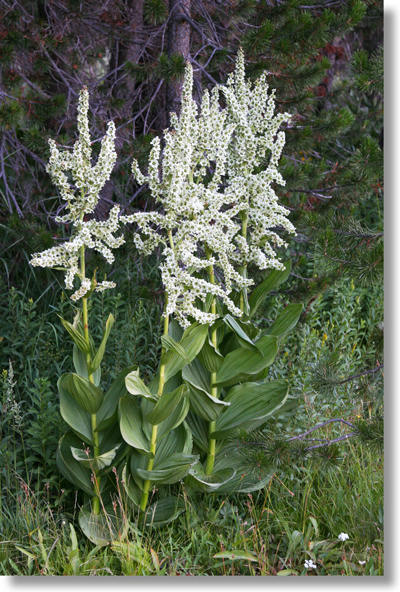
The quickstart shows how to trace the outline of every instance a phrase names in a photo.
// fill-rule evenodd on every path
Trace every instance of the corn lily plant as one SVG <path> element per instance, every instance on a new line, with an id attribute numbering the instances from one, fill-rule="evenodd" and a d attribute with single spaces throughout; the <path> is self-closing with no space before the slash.
<path id="1" fill-rule="evenodd" d="M 180 117 L 173 115 L 170 129 L 164 132 L 163 143 L 157 138 L 153 141 L 147 175 L 143 175 L 135 160 L 131 169 L 137 181 L 148 185 L 158 209 L 123 218 L 139 226 L 134 238 L 137 248 L 147 255 L 160 246 L 162 251 L 161 273 L 165 295 L 163 349 L 158 377 L 148 386 L 140 382 L 136 371 L 126 377 L 126 387 L 131 394 L 142 399 L 135 404 L 127 397 L 131 410 L 130 431 L 142 425 L 140 447 L 124 425 L 129 414 L 121 413 L 121 432 L 133 449 L 124 476 L 130 498 L 145 511 L 150 487 L 176 481 L 184 477 L 177 460 L 185 461 L 185 481 L 191 488 L 209 491 L 250 491 L 262 487 L 271 475 L 249 470 L 232 450 L 231 439 L 239 433 L 259 427 L 284 404 L 289 389 L 286 381 L 266 381 L 268 368 L 275 358 L 280 340 L 297 322 L 302 308 L 298 305 L 289 306 L 268 330 L 260 330 L 253 322 L 253 317 L 265 296 L 288 276 L 290 268 L 279 261 L 273 247 L 285 244 L 275 229 L 280 226 L 292 233 L 294 229 L 271 186 L 273 182 L 285 183 L 276 168 L 284 143 L 284 133 L 277 130 L 288 114 L 274 115 L 274 99 L 263 76 L 253 86 L 245 80 L 243 55 L 239 53 L 235 71 L 225 86 L 204 92 L 199 109 L 192 97 L 192 71 L 189 64 L 186 69 Z M 193 442 L 195 455 L 174 458 L 157 452 L 163 445 L 156 410 L 167 409 L 170 417 L 176 415 Z M 255 284 L 246 271 L 249 265 L 273 270 L 260 286 L 254 287 L 248 298 L 248 290 Z M 227 109 L 220 108 L 220 92 L 225 95 Z M 175 454 L 187 453 L 182 434 L 181 447 Z"/>
<path id="2" fill-rule="evenodd" d="M 79 136 L 72 151 L 60 151 L 54 141 L 50 140 L 50 158 L 47 168 L 65 203 L 65 214 L 58 218 L 58 222 L 70 225 L 72 231 L 70 239 L 43 252 L 33 254 L 31 261 L 32 266 L 48 267 L 65 271 L 65 287 L 72 291 L 71 300 L 79 306 L 73 324 L 65 319 L 60 319 L 73 341 L 73 362 L 75 371 L 62 375 L 58 381 L 61 414 L 70 429 L 60 440 L 57 455 L 57 463 L 60 470 L 67 479 L 91 498 L 90 506 L 83 507 L 78 519 L 83 530 L 93 542 L 101 543 L 104 537 L 100 533 L 102 525 L 101 499 L 108 500 L 113 480 L 108 476 L 113 466 L 124 453 L 123 441 L 119 433 L 116 410 L 120 396 L 126 392 L 124 378 L 131 369 L 126 369 L 114 381 L 105 393 L 100 387 L 101 365 L 109 335 L 114 322 L 112 314 L 108 317 L 101 342 L 96 347 L 90 333 L 88 303 L 93 293 L 113 288 L 115 284 L 109 281 L 97 282 L 95 273 L 89 278 L 86 263 L 86 256 L 89 249 L 97 251 L 111 264 L 114 260 L 113 251 L 125 242 L 120 232 L 119 207 L 115 205 L 104 222 L 86 218 L 92 214 L 98 202 L 100 191 L 110 176 L 116 157 L 114 146 L 115 130 L 113 122 L 109 122 L 96 164 L 92 166 L 91 144 L 88 121 L 89 97 L 85 87 L 79 95 L 78 112 L 78 128 Z"/>

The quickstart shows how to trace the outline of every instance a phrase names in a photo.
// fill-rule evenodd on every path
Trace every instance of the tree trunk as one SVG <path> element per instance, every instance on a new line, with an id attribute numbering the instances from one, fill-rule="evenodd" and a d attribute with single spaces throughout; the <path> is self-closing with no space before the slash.
<path id="1" fill-rule="evenodd" d="M 190 17 L 191 4 L 191 0 L 169 0 L 169 12 L 170 16 L 169 20 L 167 36 L 167 52 L 169 57 L 175 54 L 180 54 L 187 60 L 189 57 L 190 49 L 191 29 L 190 25 L 183 17 L 183 15 Z M 180 107 L 180 98 L 183 84 L 183 80 L 176 78 L 169 81 L 167 87 L 167 101 L 166 99 L 167 120 L 169 120 L 169 113 L 174 112 L 179 113 Z"/>

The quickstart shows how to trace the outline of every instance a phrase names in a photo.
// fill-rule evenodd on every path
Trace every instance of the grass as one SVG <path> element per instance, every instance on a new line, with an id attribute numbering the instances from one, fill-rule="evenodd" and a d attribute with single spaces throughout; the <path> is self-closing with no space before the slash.
<path id="1" fill-rule="evenodd" d="M 254 495 L 224 496 L 195 494 L 181 484 L 175 489 L 185 502 L 185 510 L 174 522 L 159 528 L 142 528 L 123 496 L 115 501 L 122 509 L 128 536 L 103 549 L 92 545 L 81 533 L 76 518 L 82 500 L 59 475 L 54 461 L 57 441 L 64 428 L 58 412 L 56 377 L 71 369 L 71 346 L 58 321 L 57 314 L 71 318 L 69 304 L 60 291 L 40 291 L 41 280 L 36 276 L 29 290 L 11 289 L 0 292 L 0 363 L 3 387 L 0 433 L 0 474 L 2 493 L 0 508 L 0 575 L 308 575 L 383 575 L 383 458 L 378 439 L 351 439 L 311 454 L 287 448 L 287 439 L 324 420 L 337 417 L 366 422 L 382 413 L 382 372 L 342 383 L 343 379 L 374 366 L 381 352 L 381 312 L 379 294 L 355 286 L 344 280 L 320 295 L 309 305 L 306 316 L 287 339 L 270 371 L 270 377 L 289 379 L 291 406 L 260 433 L 251 435 L 257 445 L 248 451 L 261 462 L 272 462 L 276 470 L 267 487 Z M 119 290 L 97 297 L 91 313 L 91 326 L 96 336 L 111 311 L 117 319 L 109 341 L 103 378 L 109 382 L 122 367 L 137 362 L 145 378 L 153 374 L 159 355 L 159 325 L 160 311 L 156 266 L 127 258 L 125 267 L 117 270 Z M 283 293 L 267 302 L 258 319 L 261 325 L 274 318 L 289 297 Z M 330 423 L 315 438 L 334 438 L 346 433 L 347 427 Z M 275 444 L 274 454 L 263 449 L 265 437 Z M 305 570 L 304 561 L 312 560 L 317 568 Z M 350 536 L 344 543 L 337 539 L 342 531 Z M 10 376 L 10 360 L 15 377 Z"/>
<path id="2" fill-rule="evenodd" d="M 179 492 L 185 499 L 185 512 L 174 522 L 163 527 L 140 530 L 136 517 L 130 517 L 127 538 L 105 548 L 94 547 L 74 528 L 74 514 L 77 510 L 77 503 L 70 507 L 66 494 L 59 491 L 58 505 L 54 506 L 55 492 L 50 488 L 34 492 L 19 478 L 16 485 L 15 501 L 21 510 L 16 515 L 3 508 L 1 512 L 2 542 L 0 548 L 0 573 L 11 575 L 303 575 L 383 575 L 382 460 L 358 442 L 348 442 L 340 470 L 321 471 L 313 465 L 301 467 L 296 478 L 274 475 L 266 489 L 255 494 L 237 497 L 205 496 L 196 499 L 182 485 Z M 305 559 L 312 559 L 317 566 L 315 570 L 304 570 Z M 349 540 L 342 542 L 337 539 L 340 532 L 348 532 Z M 232 554 L 240 557 L 232 560 Z"/>

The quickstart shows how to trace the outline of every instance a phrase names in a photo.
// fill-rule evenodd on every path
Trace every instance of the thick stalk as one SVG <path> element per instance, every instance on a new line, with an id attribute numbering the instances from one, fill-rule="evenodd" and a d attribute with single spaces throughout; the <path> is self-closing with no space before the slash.
<path id="1" fill-rule="evenodd" d="M 242 221 L 241 234 L 246 241 L 247 239 L 248 214 L 247 210 L 241 214 Z M 247 296 L 247 288 L 243 287 L 240 294 L 240 309 L 242 313 L 244 312 L 245 296 Z M 247 278 L 247 264 L 241 267 L 241 273 L 242 277 Z"/>
<path id="2" fill-rule="evenodd" d="M 216 439 L 209 437 L 209 445 L 205 472 L 207 474 L 211 474 L 214 468 L 216 445 Z M 210 389 L 212 397 L 218 398 L 218 388 L 216 385 L 216 372 L 212 372 L 210 380 Z M 217 347 L 217 331 L 214 325 L 211 331 L 211 340 L 215 350 Z M 215 282 L 214 268 L 211 264 L 208 269 L 209 280 L 213 285 Z M 215 431 L 216 423 L 214 420 L 209 423 L 209 435 Z M 211 306 L 211 312 L 216 315 L 216 299 L 214 295 Z M 211 254 L 206 250 L 207 257 L 210 258 Z"/>
<path id="3" fill-rule="evenodd" d="M 82 299 L 82 315 L 84 334 L 88 349 L 90 348 L 89 328 L 88 319 L 88 311 L 87 298 L 85 295 Z M 91 414 L 91 425 L 93 444 L 93 455 L 95 459 L 99 456 L 99 440 L 97 428 L 97 421 L 96 414 Z M 85 278 L 85 248 L 83 245 L 81 248 L 80 260 L 81 266 L 81 275 L 82 279 Z M 99 498 L 97 495 L 93 497 L 92 504 L 93 512 L 98 515 L 100 511 L 100 503 Z M 94 486 L 99 492 L 100 486 L 100 476 L 99 478 L 95 467 L 93 467 L 94 478 L 95 480 Z M 87 353 L 86 359 L 88 369 L 90 366 L 91 358 L 90 353 Z M 88 374 L 89 381 L 94 384 L 93 374 Z"/>
<path id="4" fill-rule="evenodd" d="M 150 457 L 147 466 L 147 470 L 151 471 L 153 468 L 157 444 L 157 437 L 158 425 L 153 425 L 152 430 L 150 444 Z M 147 505 L 151 483 L 151 480 L 145 480 L 140 505 L 141 510 L 145 511 Z M 159 377 L 158 389 L 157 393 L 160 398 L 163 393 L 165 381 L 165 364 L 161 362 Z M 165 312 L 164 320 L 163 335 L 168 336 L 169 321 L 169 317 L 166 313 L 167 305 L 167 297 L 165 294 L 165 305 L 164 314 Z M 161 354 L 161 360 L 165 350 L 162 347 Z"/>

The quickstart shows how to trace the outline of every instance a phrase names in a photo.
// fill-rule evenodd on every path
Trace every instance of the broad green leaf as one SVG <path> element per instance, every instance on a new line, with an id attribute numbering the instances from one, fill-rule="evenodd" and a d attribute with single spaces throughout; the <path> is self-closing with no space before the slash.
<path id="1" fill-rule="evenodd" d="M 247 376 L 256 375 L 265 368 L 271 365 L 277 353 L 277 338 L 274 336 L 266 335 L 257 340 L 257 350 L 250 350 L 241 347 L 227 354 L 221 366 L 216 375 L 216 383 L 227 386 L 242 379 Z"/>
<path id="2" fill-rule="evenodd" d="M 202 464 L 198 462 L 190 468 L 188 477 L 185 481 L 188 485 L 198 490 L 210 492 L 218 491 L 221 486 L 226 485 L 235 475 L 237 471 L 233 468 L 226 468 L 216 471 L 209 475 L 205 474 Z"/>
<path id="3" fill-rule="evenodd" d="M 191 408 L 195 413 L 208 421 L 214 421 L 225 407 L 229 404 L 212 396 L 209 392 L 210 373 L 206 371 L 196 358 L 191 364 L 186 366 L 182 372 L 182 378 L 188 383 L 190 391 L 190 404 Z"/>
<path id="4" fill-rule="evenodd" d="M 113 461 L 120 446 L 119 444 L 107 452 L 106 452 L 95 457 L 89 457 L 86 453 L 82 448 L 71 447 L 71 451 L 73 458 L 79 462 L 84 466 L 90 469 L 101 470 L 106 467 L 111 465 Z"/>
<path id="5" fill-rule="evenodd" d="M 219 494 L 246 493 L 258 491 L 264 488 L 269 483 L 275 472 L 275 468 L 261 469 L 257 471 L 249 471 L 247 467 L 242 465 L 238 465 L 236 475 L 226 484 L 222 484 L 218 491 Z"/>
<path id="6" fill-rule="evenodd" d="M 274 270 L 268 274 L 268 275 L 251 293 L 249 297 L 250 313 L 250 319 L 254 316 L 261 304 L 268 294 L 270 292 L 275 289 L 288 278 L 291 270 L 291 261 L 285 263 L 285 270 Z"/>
<path id="7" fill-rule="evenodd" d="M 175 429 L 171 431 L 163 438 L 159 441 L 157 443 L 156 451 L 154 461 L 154 465 L 157 466 L 177 452 L 185 454 L 191 454 L 192 450 L 192 435 L 188 427 L 183 422 Z"/>
<path id="8" fill-rule="evenodd" d="M 100 365 L 104 355 L 107 342 L 109 335 L 115 320 L 112 314 L 110 314 L 107 319 L 105 329 L 102 340 L 98 349 L 94 357 L 91 361 L 91 372 L 94 372 Z"/>
<path id="9" fill-rule="evenodd" d="M 224 358 L 217 348 L 216 350 L 209 337 L 205 341 L 202 349 L 198 354 L 198 359 L 206 369 L 210 372 L 216 372 L 220 367 Z"/>
<path id="10" fill-rule="evenodd" d="M 276 337 L 281 338 L 287 334 L 297 323 L 302 311 L 303 307 L 302 303 L 294 303 L 288 305 L 275 321 L 270 328 L 269 328 L 263 333 L 278 336 Z"/>
<path id="11" fill-rule="evenodd" d="M 171 350 L 173 351 L 185 360 L 186 360 L 186 353 L 183 347 L 177 342 L 169 335 L 164 335 L 161 337 L 161 341 L 163 348 L 167 351 Z M 188 360 L 187 363 L 189 362 Z"/>
<path id="12" fill-rule="evenodd" d="M 60 318 L 61 322 L 64 327 L 70 335 L 74 342 L 81 351 L 86 354 L 90 352 L 90 346 L 87 342 L 83 334 L 69 322 L 61 317 Z"/>
<path id="13" fill-rule="evenodd" d="M 136 449 L 145 452 L 150 452 L 148 439 L 145 436 L 142 429 L 142 414 L 136 400 L 128 396 L 125 396 L 119 399 L 119 414 L 120 428 L 123 439 L 131 446 Z"/>
<path id="14" fill-rule="evenodd" d="M 125 491 L 130 499 L 135 505 L 139 507 L 141 499 L 142 493 L 141 489 L 135 482 L 129 470 L 127 465 L 125 465 L 122 471 L 122 481 Z"/>
<path id="15" fill-rule="evenodd" d="M 91 480 L 91 471 L 83 466 L 76 460 L 73 457 L 71 451 L 71 447 L 77 447 L 81 444 L 78 438 L 72 432 L 67 432 L 60 439 L 56 455 L 56 461 L 58 468 L 65 478 L 75 486 L 89 495 L 93 497 L 94 493 L 93 486 Z"/>
<path id="16" fill-rule="evenodd" d="M 276 412 L 286 400 L 288 392 L 288 384 L 284 379 L 263 383 L 243 383 L 232 388 L 224 399 L 231 403 L 230 407 L 225 410 L 217 419 L 215 431 L 211 436 L 224 439 L 230 436 L 235 428 L 239 428 L 251 430 L 265 422 L 266 418 Z"/>
<path id="17" fill-rule="evenodd" d="M 69 373 L 61 376 L 59 380 L 59 387 L 67 391 L 84 410 L 91 414 L 95 414 L 100 407 L 104 396 L 100 388 L 96 386 L 84 378 L 74 373 Z"/>
<path id="18" fill-rule="evenodd" d="M 159 500 L 148 508 L 145 515 L 145 526 L 160 526 L 169 522 L 177 518 L 185 509 L 184 501 L 180 498 L 173 496 L 169 496 Z"/>
<path id="19" fill-rule="evenodd" d="M 185 330 L 179 343 L 181 347 L 185 352 L 185 357 L 183 357 L 174 350 L 167 351 L 162 357 L 161 363 L 165 365 L 165 381 L 167 381 L 195 358 L 203 346 L 208 333 L 208 325 L 203 325 L 193 324 Z"/>
<path id="20" fill-rule="evenodd" d="M 258 562 L 258 558 L 255 554 L 248 551 L 242 550 L 233 550 L 229 551 L 219 552 L 212 556 L 215 558 L 221 558 L 230 560 L 234 561 L 235 560 L 244 560 L 254 562 Z"/>
<path id="21" fill-rule="evenodd" d="M 73 349 L 73 361 L 76 373 L 80 376 L 86 379 L 90 378 L 89 377 L 86 356 L 74 343 Z M 92 374 L 93 380 L 95 385 L 99 387 L 101 376 L 101 369 L 99 366 Z"/>
<path id="22" fill-rule="evenodd" d="M 247 334 L 237 320 L 229 314 L 224 316 L 223 320 L 226 325 L 231 328 L 238 337 L 246 343 L 254 347 L 255 345 L 253 341 Z"/>
<path id="23" fill-rule="evenodd" d="M 98 546 L 104 546 L 109 544 L 115 540 L 123 540 L 126 536 L 128 525 L 128 521 L 124 518 L 120 518 L 112 514 L 105 515 L 103 511 L 98 514 L 96 514 L 84 508 L 82 508 L 79 513 L 78 520 L 80 528 L 88 539 L 94 544 Z"/>
<path id="24" fill-rule="evenodd" d="M 154 425 L 160 424 L 164 420 L 172 413 L 179 404 L 182 398 L 187 392 L 187 385 L 181 385 L 175 390 L 171 392 L 163 394 L 159 399 L 152 411 L 145 416 L 147 421 Z"/>
<path id="25" fill-rule="evenodd" d="M 145 384 L 139 377 L 139 369 L 131 371 L 126 377 L 125 380 L 125 385 L 127 390 L 131 395 L 140 396 L 151 399 L 157 401 L 157 397 L 151 393 L 149 389 Z"/>
<path id="26" fill-rule="evenodd" d="M 79 436 L 83 440 L 88 444 L 92 444 L 92 438 L 91 417 L 89 413 L 83 409 L 63 386 L 62 375 L 57 382 L 60 400 L 60 412 L 63 419 Z"/>
<path id="27" fill-rule="evenodd" d="M 208 442 L 209 424 L 203 419 L 192 412 L 189 412 L 186 418 L 186 422 L 193 436 L 193 439 L 197 447 L 204 452 L 208 452 Z"/>
<path id="28" fill-rule="evenodd" d="M 104 396 L 103 402 L 97 413 L 97 427 L 98 431 L 104 430 L 114 423 L 116 419 L 119 399 L 123 396 L 127 395 L 127 392 L 125 384 L 125 377 L 134 369 L 133 365 L 124 369 L 114 380 Z"/>
<path id="29" fill-rule="evenodd" d="M 160 439 L 170 432 L 172 430 L 179 426 L 185 419 L 189 410 L 190 405 L 188 397 L 184 396 L 168 417 L 158 425 L 158 439 Z"/>
<path id="30" fill-rule="evenodd" d="M 136 470 L 138 474 L 142 479 L 147 480 L 161 484 L 172 484 L 177 482 L 184 478 L 193 464 L 198 461 L 198 456 L 179 453 L 175 453 L 161 461 L 158 465 L 154 464 L 153 470 L 149 470 L 137 468 Z"/>

